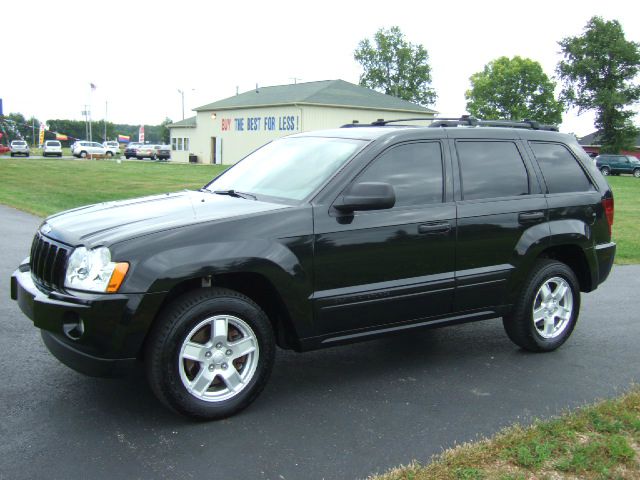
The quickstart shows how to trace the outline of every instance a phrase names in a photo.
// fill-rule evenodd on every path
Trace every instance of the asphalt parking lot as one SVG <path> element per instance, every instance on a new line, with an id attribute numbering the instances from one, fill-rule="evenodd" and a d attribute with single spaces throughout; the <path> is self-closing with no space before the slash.
<path id="1" fill-rule="evenodd" d="M 0 229 L 4 236 L 0 264 L 0 367 L 4 377 L 0 389 L 0 479 L 48 478 L 53 479 L 107 478 L 348 479 L 363 477 L 415 459 L 423 462 L 446 447 L 490 434 L 514 422 L 529 422 L 536 417 L 545 418 L 597 399 L 616 395 L 640 379 L 640 322 L 638 318 L 640 266 L 616 267 L 610 279 L 598 290 L 583 297 L 581 318 L 570 341 L 556 353 L 530 354 L 516 348 L 507 338 L 498 319 L 302 354 L 279 351 L 272 379 L 259 399 L 246 411 L 228 420 L 200 424 L 177 416 L 160 406 L 140 375 L 124 379 L 107 380 L 84 377 L 59 364 L 44 348 L 38 332 L 9 297 L 9 276 L 27 252 L 40 219 L 0 205 Z"/>

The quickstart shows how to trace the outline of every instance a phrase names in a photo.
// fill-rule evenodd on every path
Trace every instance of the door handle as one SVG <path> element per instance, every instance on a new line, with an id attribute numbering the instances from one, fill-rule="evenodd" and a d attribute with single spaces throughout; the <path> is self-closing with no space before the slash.
<path id="1" fill-rule="evenodd" d="M 520 223 L 527 223 L 539 221 L 544 219 L 544 212 L 540 211 L 535 211 L 537 212 L 520 213 L 518 217 Z"/>
<path id="2" fill-rule="evenodd" d="M 424 224 L 418 226 L 418 233 L 423 234 L 437 234 L 448 233 L 451 229 L 450 223 L 446 222 L 440 222 L 442 223 Z"/>

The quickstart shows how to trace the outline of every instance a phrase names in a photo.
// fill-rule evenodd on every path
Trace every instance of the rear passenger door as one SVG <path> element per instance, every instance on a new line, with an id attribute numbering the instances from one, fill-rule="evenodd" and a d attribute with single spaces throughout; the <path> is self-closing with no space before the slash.
<path id="1" fill-rule="evenodd" d="M 457 227 L 456 288 L 454 304 L 455 312 L 488 309 L 506 304 L 507 283 L 519 260 L 518 244 L 526 230 L 546 221 L 547 204 L 536 175 L 524 152 L 523 144 L 517 138 L 463 138 L 450 141 L 454 155 L 454 167 L 458 168 L 456 196 L 458 217 Z M 479 134 L 475 132 L 451 132 L 456 136 Z"/>

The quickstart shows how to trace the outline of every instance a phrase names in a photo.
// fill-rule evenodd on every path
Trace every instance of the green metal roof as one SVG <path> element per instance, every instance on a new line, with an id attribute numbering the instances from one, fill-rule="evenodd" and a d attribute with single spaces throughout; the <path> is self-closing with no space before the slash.
<path id="1" fill-rule="evenodd" d="M 196 116 L 193 116 L 180 121 L 178 121 L 168 125 L 168 128 L 181 127 L 196 127 Z"/>
<path id="2" fill-rule="evenodd" d="M 262 87 L 246 92 L 206 105 L 193 109 L 197 111 L 215 111 L 233 109 L 295 104 L 302 105 L 314 105 L 348 107 L 382 110 L 391 110 L 422 113 L 438 113 L 435 111 L 413 103 L 338 79 L 267 87 Z"/>

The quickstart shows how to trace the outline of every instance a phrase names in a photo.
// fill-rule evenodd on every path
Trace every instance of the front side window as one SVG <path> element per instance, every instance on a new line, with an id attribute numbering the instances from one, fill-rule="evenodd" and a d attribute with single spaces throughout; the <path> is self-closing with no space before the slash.
<path id="1" fill-rule="evenodd" d="M 255 151 L 219 176 L 206 187 L 209 191 L 226 191 L 231 190 L 292 200 L 301 200 L 307 197 L 332 176 L 360 148 L 366 143 L 358 140 L 316 137 L 293 137 L 276 140 Z"/>
<path id="2" fill-rule="evenodd" d="M 391 184 L 394 188 L 396 197 L 395 207 L 441 203 L 443 196 L 443 173 L 441 148 L 438 142 L 406 144 L 394 147 L 386 151 L 375 160 L 367 168 L 358 178 L 357 182 L 382 182 Z"/>
<path id="3" fill-rule="evenodd" d="M 484 199 L 525 195 L 529 193 L 528 174 L 521 156 L 515 143 L 506 141 L 457 141 L 456 145 L 462 177 L 463 200 Z"/>
<path id="4" fill-rule="evenodd" d="M 574 157 L 565 146 L 559 144 L 538 142 L 530 142 L 531 147 L 537 160 L 548 188 L 549 193 L 560 193 L 591 191 L 595 189 Z"/>

